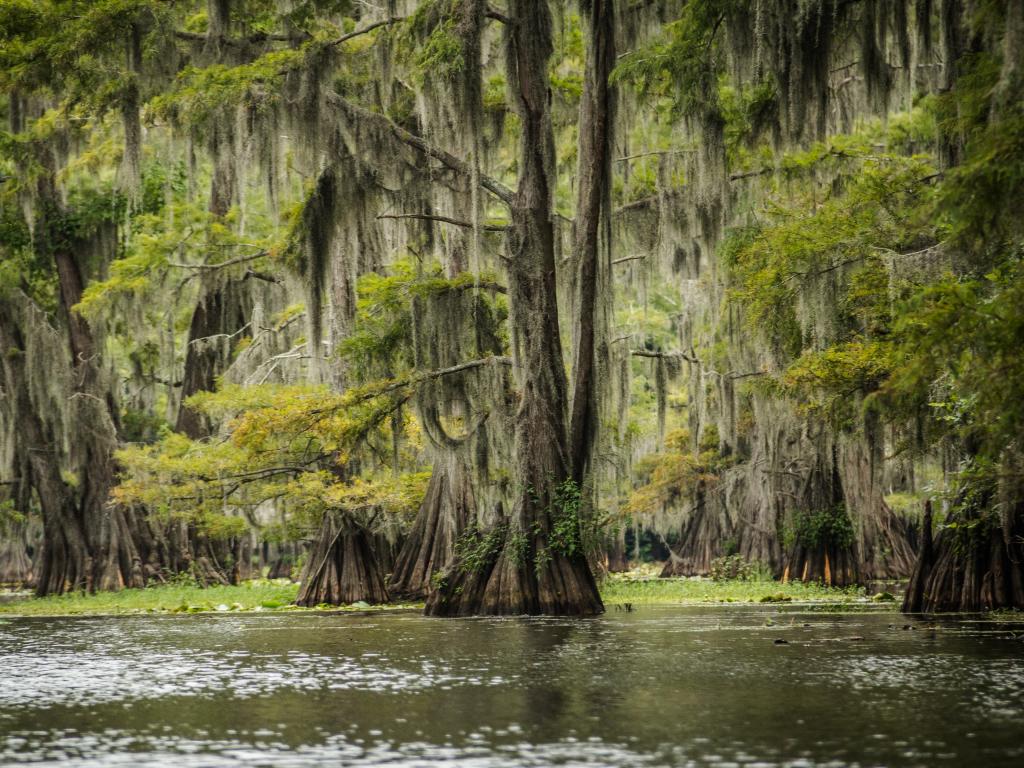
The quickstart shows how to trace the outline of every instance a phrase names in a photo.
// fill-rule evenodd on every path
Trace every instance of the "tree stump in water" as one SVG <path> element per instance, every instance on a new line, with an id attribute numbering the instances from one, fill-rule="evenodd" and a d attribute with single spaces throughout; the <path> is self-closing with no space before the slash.
<path id="1" fill-rule="evenodd" d="M 310 607 L 323 604 L 337 605 L 362 601 L 375 604 L 389 602 L 389 597 L 378 561 L 372 545 L 372 535 L 345 513 L 327 512 L 324 517 L 319 533 L 311 548 L 301 579 L 301 585 L 296 605 Z"/>

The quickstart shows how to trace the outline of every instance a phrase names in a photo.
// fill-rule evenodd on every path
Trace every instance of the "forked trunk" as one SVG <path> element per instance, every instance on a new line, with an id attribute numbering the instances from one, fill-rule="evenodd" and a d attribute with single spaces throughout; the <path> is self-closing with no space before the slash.
<path id="1" fill-rule="evenodd" d="M 567 384 L 563 365 L 556 296 L 552 190 L 553 148 L 548 100 L 547 63 L 551 52 L 550 23 L 547 4 L 514 0 L 509 5 L 508 45 L 510 81 L 522 124 L 518 189 L 511 206 L 512 224 L 506 243 L 509 266 L 509 293 L 513 352 L 520 400 L 514 427 L 515 498 L 511 513 L 497 525 L 464 543 L 458 559 L 446 570 L 438 589 L 429 596 L 425 613 L 438 616 L 543 614 L 592 615 L 604 610 L 580 541 L 578 508 L 562 508 L 558 489 L 571 475 L 566 423 Z M 555 524 L 559 524 L 559 536 L 552 535 Z"/>

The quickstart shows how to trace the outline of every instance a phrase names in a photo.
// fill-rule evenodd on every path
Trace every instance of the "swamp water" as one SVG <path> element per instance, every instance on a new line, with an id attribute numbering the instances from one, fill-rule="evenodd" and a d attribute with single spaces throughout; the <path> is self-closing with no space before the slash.
<path id="1" fill-rule="evenodd" d="M 892 613 L 827 614 L 796 606 L 677 608 L 664 606 L 610 613 L 595 619 L 425 619 L 416 614 L 338 615 L 302 614 L 0 619 L 0 765 L 26 763 L 89 766 L 422 766 L 450 760 L 472 767 L 571 765 L 1024 765 L 1024 626 L 950 619 L 933 624 Z"/>

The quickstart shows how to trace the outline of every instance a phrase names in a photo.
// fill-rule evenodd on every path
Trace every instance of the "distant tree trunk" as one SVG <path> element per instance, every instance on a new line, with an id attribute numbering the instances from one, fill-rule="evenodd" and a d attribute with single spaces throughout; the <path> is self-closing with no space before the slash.
<path id="1" fill-rule="evenodd" d="M 712 562 L 725 553 L 723 548 L 730 532 L 723 527 L 724 521 L 714 508 L 707 503 L 708 488 L 705 481 L 699 480 L 694 491 L 694 504 L 691 512 L 682 527 L 680 537 L 659 575 L 664 578 L 673 577 L 703 576 L 710 573 Z"/>
<path id="2" fill-rule="evenodd" d="M 387 603 L 389 597 L 374 549 L 371 534 L 344 512 L 329 512 L 324 515 L 321 527 L 312 546 L 300 580 L 301 587 L 296 601 L 298 605 L 310 607 L 322 604 L 336 605 L 361 601 L 373 604 Z"/>
<path id="3" fill-rule="evenodd" d="M 216 377 L 223 373 L 229 355 L 224 352 L 231 349 L 251 316 L 251 300 L 244 280 L 214 276 L 201 282 L 199 300 L 194 310 L 190 324 L 176 429 L 194 439 L 209 435 L 210 425 L 204 416 L 187 405 L 186 400 L 196 393 L 215 390 Z M 214 166 L 210 187 L 209 212 L 219 218 L 226 216 L 234 202 L 236 181 L 233 157 L 234 147 L 233 130 L 218 128 L 209 144 Z M 217 3 L 211 0 L 211 7 Z"/>
<path id="4" fill-rule="evenodd" d="M 629 570 L 628 554 L 625 537 L 625 525 L 620 525 L 609 540 L 607 547 L 607 569 L 609 573 L 621 573 Z"/>
<path id="5" fill-rule="evenodd" d="M 818 538 L 811 541 L 800 540 L 799 535 L 784 558 L 782 577 L 784 581 L 794 580 L 823 583 L 827 586 L 846 586 L 859 583 L 861 579 L 856 543 L 851 539 L 834 535 L 830 529 L 818 530 Z M 843 488 L 838 466 L 838 448 L 835 444 L 825 447 L 819 447 L 816 463 L 807 477 L 802 496 L 801 512 L 828 510 L 838 518 L 843 517 L 852 528 L 844 501 Z"/>
<path id="6" fill-rule="evenodd" d="M 443 584 L 427 599 L 426 614 L 439 616 L 485 614 L 555 614 L 588 615 L 604 611 L 596 585 L 581 547 L 569 553 L 552 544 L 551 534 L 555 485 L 572 476 L 566 426 L 567 386 L 562 358 L 557 308 L 551 190 L 554 157 L 549 108 L 547 65 L 551 52 L 550 21 L 547 3 L 513 0 L 509 4 L 508 44 L 509 80 L 522 125 L 518 188 L 511 207 L 512 226 L 507 237 L 510 307 L 514 357 L 520 399 L 515 421 L 515 500 L 511 514 L 481 540 L 484 556 L 470 568 L 462 557 L 445 570 Z"/>
<path id="7" fill-rule="evenodd" d="M 124 136 L 124 150 L 119 173 L 120 188 L 125 191 L 132 208 L 138 205 L 141 195 L 141 167 L 142 145 L 141 101 L 138 80 L 142 71 L 143 64 L 141 38 L 142 34 L 138 24 L 131 24 L 126 45 L 127 68 L 129 75 L 122 95 L 120 104 Z"/>
<path id="8" fill-rule="evenodd" d="M 223 373 L 228 355 L 224 350 L 232 347 L 228 337 L 238 334 L 248 321 L 250 311 L 249 300 L 242 282 L 228 279 L 227 283 L 204 283 L 202 294 L 191 318 L 176 429 L 194 439 L 208 436 L 211 428 L 206 417 L 188 406 L 185 401 L 194 394 L 215 389 L 217 377 Z"/>
<path id="9" fill-rule="evenodd" d="M 8 525 L 5 530 L 0 531 L 0 584 L 30 586 L 34 584 L 33 567 L 26 544 L 25 522 Z"/>
<path id="10" fill-rule="evenodd" d="M 921 547 L 904 595 L 903 611 L 908 612 L 918 611 L 924 603 L 924 591 L 928 577 L 934 564 L 933 519 L 932 503 L 930 499 L 925 501 L 922 521 L 921 542 Z"/>
<path id="11" fill-rule="evenodd" d="M 0 584 L 20 584 L 26 587 L 35 587 L 34 565 L 30 553 L 30 525 L 27 519 L 32 512 L 33 502 L 32 497 L 31 470 L 25 444 L 15 440 L 10 465 L 12 476 L 6 484 L 6 496 L 14 511 L 25 517 L 23 521 L 9 522 L 6 526 L 0 525 Z M 0 397 L 0 425 L 5 430 L 10 430 L 15 423 L 15 415 L 10 397 Z M 4 373 L 0 368 L 0 388 L 6 389 Z M 0 312 L 0 322 L 4 322 L 4 316 Z"/>

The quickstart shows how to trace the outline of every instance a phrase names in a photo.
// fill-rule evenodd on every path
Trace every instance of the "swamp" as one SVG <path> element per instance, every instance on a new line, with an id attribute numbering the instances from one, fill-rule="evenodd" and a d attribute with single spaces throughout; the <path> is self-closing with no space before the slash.
<path id="1" fill-rule="evenodd" d="M 0 0 L 0 765 L 135 766 L 837 766 L 1024 765 L 1024 3 L 1019 0 Z"/>

